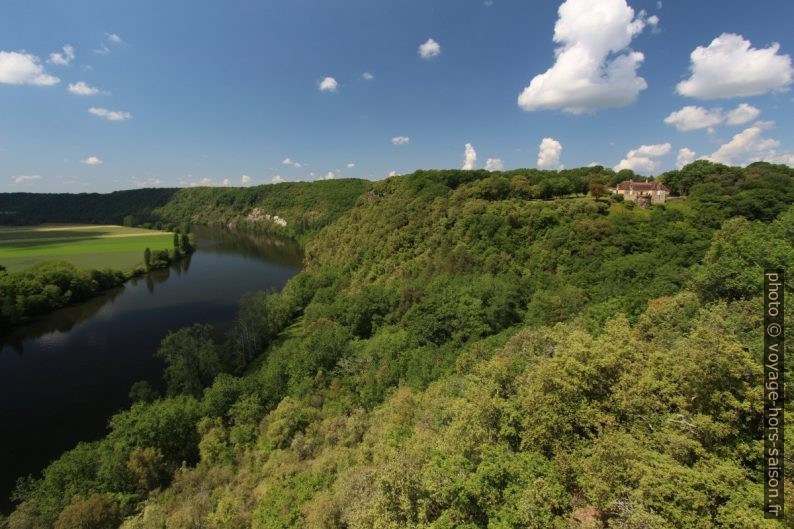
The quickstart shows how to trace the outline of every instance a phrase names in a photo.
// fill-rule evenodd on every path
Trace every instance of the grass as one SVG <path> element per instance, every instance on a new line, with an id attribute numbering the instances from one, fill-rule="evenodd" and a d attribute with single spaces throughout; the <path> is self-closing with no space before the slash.
<path id="1" fill-rule="evenodd" d="M 143 252 L 148 246 L 153 252 L 173 247 L 173 234 L 149 230 L 119 226 L 70 225 L 48 225 L 17 227 L 0 227 L 0 264 L 11 270 L 26 268 L 41 261 L 62 260 L 70 262 L 79 268 L 94 269 L 108 268 L 122 270 L 128 270 L 143 263 Z"/>

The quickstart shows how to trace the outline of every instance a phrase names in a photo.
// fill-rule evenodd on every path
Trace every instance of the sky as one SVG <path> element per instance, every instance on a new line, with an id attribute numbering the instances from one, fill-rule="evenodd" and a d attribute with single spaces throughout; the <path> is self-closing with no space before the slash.
<path id="1" fill-rule="evenodd" d="M 0 192 L 104 192 L 141 187 L 238 186 L 349 177 L 379 179 L 420 169 L 442 168 L 491 169 L 580 167 L 592 164 L 654 176 L 702 157 L 735 166 L 761 160 L 794 165 L 794 31 L 794 3 L 787 0 L 437 0 L 168 0 L 6 0 L 0 4 Z"/>

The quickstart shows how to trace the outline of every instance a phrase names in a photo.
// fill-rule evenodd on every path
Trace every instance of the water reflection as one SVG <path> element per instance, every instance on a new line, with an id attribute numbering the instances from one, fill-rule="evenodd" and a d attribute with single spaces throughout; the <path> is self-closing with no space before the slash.
<path id="1" fill-rule="evenodd" d="M 107 420 L 112 413 L 129 405 L 127 394 L 131 383 L 144 379 L 159 387 L 162 364 L 151 355 L 167 332 L 197 322 L 212 324 L 221 329 L 228 326 L 235 316 L 239 298 L 247 291 L 281 288 L 288 279 L 299 271 L 302 255 L 296 244 L 268 236 L 206 228 L 197 231 L 199 249 L 191 258 L 130 281 L 122 287 L 107 291 L 83 303 L 57 311 L 0 338 L 0 423 L 4 426 L 0 439 L 0 511 L 7 511 L 11 505 L 7 500 L 17 476 L 38 472 L 53 458 L 82 440 L 96 439 L 104 434 Z"/>

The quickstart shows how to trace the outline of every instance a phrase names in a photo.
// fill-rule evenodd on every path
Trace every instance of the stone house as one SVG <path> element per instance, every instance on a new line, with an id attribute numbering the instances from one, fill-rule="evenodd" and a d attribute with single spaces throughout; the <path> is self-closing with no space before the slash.
<path id="1" fill-rule="evenodd" d="M 635 182 L 631 180 L 620 182 L 615 189 L 615 192 L 623 196 L 625 200 L 630 200 L 642 206 L 647 206 L 653 204 L 664 204 L 671 190 L 663 183 L 656 181 L 648 181 L 647 178 L 645 182 Z"/>

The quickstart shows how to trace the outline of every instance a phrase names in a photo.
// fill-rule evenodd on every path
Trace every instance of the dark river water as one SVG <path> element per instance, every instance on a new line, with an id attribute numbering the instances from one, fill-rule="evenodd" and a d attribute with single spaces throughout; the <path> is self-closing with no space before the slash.
<path id="1" fill-rule="evenodd" d="M 269 237 L 205 228 L 196 230 L 198 248 L 191 258 L 168 269 L 154 272 L 76 306 L 60 310 L 0 338 L 0 513 L 11 509 L 9 497 L 18 476 L 38 473 L 52 460 L 81 441 L 96 440 L 105 434 L 107 421 L 112 414 L 129 406 L 128 391 L 134 381 L 146 380 L 161 388 L 162 362 L 151 355 L 167 332 L 197 322 L 214 324 L 221 331 L 229 326 L 236 314 L 239 299 L 245 292 L 280 288 L 300 270 L 302 254 L 294 243 Z"/>

